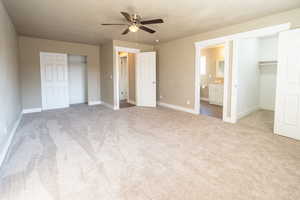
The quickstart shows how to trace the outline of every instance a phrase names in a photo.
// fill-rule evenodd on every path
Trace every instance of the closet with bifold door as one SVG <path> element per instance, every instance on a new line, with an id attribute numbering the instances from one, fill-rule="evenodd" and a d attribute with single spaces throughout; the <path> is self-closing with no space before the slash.
<path id="1" fill-rule="evenodd" d="M 42 110 L 47 110 L 63 108 L 69 107 L 70 104 L 75 104 L 86 103 L 88 94 L 87 85 L 87 57 L 78 55 L 71 55 L 59 53 L 45 52 L 40 52 L 40 59 L 41 81 L 41 86 Z"/>

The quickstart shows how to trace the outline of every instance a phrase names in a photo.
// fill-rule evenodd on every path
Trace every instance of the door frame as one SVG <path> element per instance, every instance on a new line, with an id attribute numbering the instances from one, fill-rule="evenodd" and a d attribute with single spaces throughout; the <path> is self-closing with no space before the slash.
<path id="1" fill-rule="evenodd" d="M 119 61 L 119 57 L 118 53 L 121 52 L 131 53 L 136 54 L 142 51 L 139 49 L 122 47 L 118 46 L 115 46 L 114 49 L 114 64 L 115 62 L 113 69 L 113 80 L 114 88 L 113 86 L 114 94 L 114 103 L 113 108 L 114 110 L 118 110 L 120 109 L 119 100 L 120 99 L 119 92 L 120 88 L 119 87 L 119 76 L 120 70 Z M 135 75 L 135 81 L 136 79 L 136 73 Z M 128 94 L 129 96 L 129 93 Z"/>
<path id="2" fill-rule="evenodd" d="M 228 80 L 229 73 L 228 69 L 229 69 L 228 63 L 229 62 L 225 63 L 224 86 L 223 114 L 223 121 L 232 123 L 236 123 L 237 119 L 237 97 L 236 93 L 237 85 L 237 68 L 238 66 L 236 52 L 239 50 L 236 48 L 240 39 L 248 38 L 253 37 L 260 37 L 277 34 L 283 31 L 291 29 L 291 23 L 287 23 L 283 24 L 277 25 L 239 33 L 230 35 L 197 42 L 194 43 L 195 47 L 195 98 L 194 111 L 196 114 L 200 114 L 200 88 L 201 90 L 200 81 L 201 77 L 200 72 L 200 67 L 201 49 L 218 44 L 225 43 L 225 59 L 229 60 L 229 42 L 233 41 L 232 69 L 232 73 L 231 96 L 231 114 L 228 118 L 225 113 L 227 113 L 227 105 L 229 90 L 228 86 L 226 87 L 225 82 L 226 78 Z M 225 100 L 226 104 L 224 104 Z"/>

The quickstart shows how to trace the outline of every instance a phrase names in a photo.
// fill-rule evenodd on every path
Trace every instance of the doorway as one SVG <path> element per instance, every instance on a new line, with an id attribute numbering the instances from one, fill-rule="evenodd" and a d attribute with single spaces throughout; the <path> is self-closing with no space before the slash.
<path id="1" fill-rule="evenodd" d="M 237 118 L 239 123 L 244 125 L 255 126 L 252 128 L 259 128 L 268 132 L 274 132 L 274 117 L 277 79 L 278 41 L 278 34 L 266 36 L 240 39 L 238 42 L 237 47 L 239 50 L 237 56 L 237 62 L 238 66 L 237 71 L 237 80 L 238 84 L 237 91 Z"/>
<path id="2" fill-rule="evenodd" d="M 225 44 L 218 44 L 201 49 L 201 55 L 200 60 L 201 64 L 200 73 L 200 114 L 221 119 L 223 115 L 223 105 L 224 83 L 225 56 Z"/>
<path id="3" fill-rule="evenodd" d="M 71 105 L 74 104 L 78 104 L 87 103 L 87 58 L 86 56 L 72 55 L 68 55 L 68 67 L 69 87 L 69 101 Z"/>
<path id="4" fill-rule="evenodd" d="M 127 104 L 126 107 L 130 104 L 138 106 L 149 107 L 156 107 L 157 103 L 156 92 L 156 52 L 142 52 L 138 49 L 127 48 L 123 47 L 115 47 L 114 56 L 113 81 L 114 79 L 114 104 L 113 109 L 117 110 L 120 109 L 120 96 L 124 95 L 124 90 L 122 95 L 119 87 L 124 87 L 120 85 L 120 74 L 121 58 L 120 54 L 128 54 L 128 78 L 129 82 L 128 86 L 127 94 L 125 94 L 128 98 L 125 103 Z M 133 67 L 129 67 L 132 65 Z"/>
<path id="5" fill-rule="evenodd" d="M 118 56 L 119 60 L 119 107 L 122 108 L 126 108 L 135 106 L 135 58 L 135 54 L 131 53 L 123 52 L 119 52 Z"/>

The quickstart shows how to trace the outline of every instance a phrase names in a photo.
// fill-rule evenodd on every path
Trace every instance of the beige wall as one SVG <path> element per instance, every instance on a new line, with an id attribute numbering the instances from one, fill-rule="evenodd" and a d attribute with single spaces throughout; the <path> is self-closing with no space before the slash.
<path id="1" fill-rule="evenodd" d="M 135 103 L 135 54 L 129 53 L 128 54 L 128 68 L 129 74 L 128 72 L 129 76 L 129 99 L 130 101 L 134 101 Z"/>
<path id="2" fill-rule="evenodd" d="M 217 47 L 213 48 L 209 48 L 201 50 L 201 56 L 206 56 L 206 75 L 201 75 L 201 98 L 208 98 L 209 95 L 208 90 L 208 86 L 209 84 L 219 82 L 217 83 L 222 83 L 224 82 L 224 78 L 222 78 L 216 77 L 216 64 L 218 60 L 224 60 L 224 47 Z M 204 87 L 204 88 L 202 87 L 203 85 Z"/>
<path id="3" fill-rule="evenodd" d="M 239 24 L 220 29 L 208 32 L 160 44 L 156 46 L 159 56 L 158 64 L 159 84 L 159 95 L 164 97 L 159 101 L 163 102 L 189 108 L 194 108 L 194 103 L 195 77 L 194 73 L 195 67 L 195 48 L 194 43 L 196 42 L 232 34 L 251 30 L 268 26 L 290 22 L 293 27 L 300 26 L 300 9 L 295 9 L 289 11 L 255 20 L 250 21 L 246 23 Z M 185 102 L 188 100 L 191 102 L 189 105 Z"/>
<path id="4" fill-rule="evenodd" d="M 19 78 L 18 59 L 18 44 L 17 35 L 13 25 L 5 9 L 2 4 L 2 1 L 0 1 L 0 162 L 3 157 L 5 152 L 4 148 L 9 141 L 9 138 L 14 125 L 20 116 L 22 107 L 21 102 Z"/>
<path id="5" fill-rule="evenodd" d="M 111 41 L 107 43 L 102 45 L 101 44 L 100 50 L 101 58 L 100 56 L 101 64 L 101 101 L 113 105 L 113 58 L 113 42 Z"/>
<path id="6" fill-rule="evenodd" d="M 40 65 L 40 61 L 39 52 L 47 52 L 64 53 L 68 54 L 77 55 L 87 56 L 88 78 L 88 101 L 100 101 L 100 79 L 99 48 L 98 46 L 67 42 L 57 41 L 42 39 L 20 36 L 19 39 L 20 65 L 21 74 L 22 94 L 23 109 L 41 108 L 41 88 Z"/>

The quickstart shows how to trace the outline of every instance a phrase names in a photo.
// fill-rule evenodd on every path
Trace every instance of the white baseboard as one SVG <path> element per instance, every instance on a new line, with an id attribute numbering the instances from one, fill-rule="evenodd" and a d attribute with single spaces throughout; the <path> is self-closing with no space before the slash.
<path id="1" fill-rule="evenodd" d="M 21 112 L 11 131 L 8 136 L 8 138 L 4 145 L 3 144 L 3 149 L 1 153 L 0 151 L 0 167 L 2 166 L 3 162 L 4 162 L 8 152 L 9 152 L 9 149 L 12 143 L 14 136 L 19 125 L 21 121 L 22 117 L 23 114 Z"/>
<path id="2" fill-rule="evenodd" d="M 271 106 L 267 107 L 269 106 L 260 106 L 260 109 L 270 111 L 275 111 L 274 107 L 269 107 Z"/>
<path id="3" fill-rule="evenodd" d="M 102 106 L 103 105 L 108 108 L 115 110 L 114 106 L 111 104 L 104 102 L 102 102 Z"/>
<path id="4" fill-rule="evenodd" d="M 41 112 L 42 110 L 42 108 L 32 108 L 30 109 L 23 109 L 22 114 L 32 113 Z"/>
<path id="5" fill-rule="evenodd" d="M 89 101 L 88 104 L 89 106 L 98 105 L 102 104 L 102 102 L 100 101 Z"/>
<path id="6" fill-rule="evenodd" d="M 135 105 L 136 105 L 136 102 L 132 100 L 128 100 L 128 103 Z"/>
<path id="7" fill-rule="evenodd" d="M 207 101 L 208 103 L 209 99 L 208 98 L 202 97 L 201 96 L 200 100 L 205 101 Z"/>
<path id="8" fill-rule="evenodd" d="M 175 105 L 171 104 L 164 103 L 162 102 L 158 102 L 158 105 L 169 108 L 176 110 L 177 110 L 190 113 L 195 114 L 199 114 L 195 112 L 194 109 L 191 109 Z"/>
<path id="9" fill-rule="evenodd" d="M 260 109 L 259 106 L 255 106 L 253 107 L 248 109 L 242 112 L 238 113 L 237 118 L 240 119 L 256 111 Z"/>

